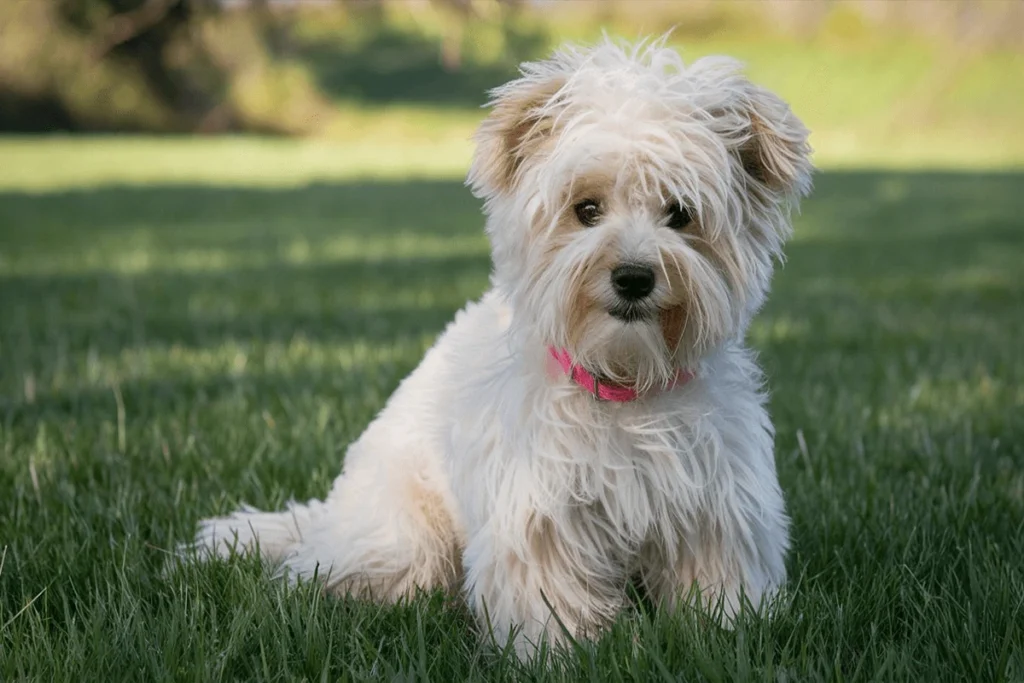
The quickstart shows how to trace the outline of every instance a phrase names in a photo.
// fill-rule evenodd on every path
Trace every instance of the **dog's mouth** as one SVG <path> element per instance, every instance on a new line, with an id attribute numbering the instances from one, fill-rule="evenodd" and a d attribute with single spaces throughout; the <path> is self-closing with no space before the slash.
<path id="1" fill-rule="evenodd" d="M 610 316 L 626 324 L 648 321 L 653 317 L 654 310 L 647 306 L 639 305 L 631 303 L 621 303 L 607 310 Z"/>

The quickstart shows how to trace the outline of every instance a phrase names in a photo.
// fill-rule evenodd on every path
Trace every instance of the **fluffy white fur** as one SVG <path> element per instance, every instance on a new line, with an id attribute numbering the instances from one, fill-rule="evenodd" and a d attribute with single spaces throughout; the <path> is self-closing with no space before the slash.
<path id="1" fill-rule="evenodd" d="M 485 202 L 486 228 L 493 247 L 493 288 L 462 310 L 349 451 L 329 497 L 270 513 L 245 508 L 229 516 L 202 521 L 195 544 L 205 555 L 255 549 L 296 577 L 318 577 L 330 591 L 394 600 L 423 589 L 463 589 L 484 630 L 527 656 L 543 636 L 558 642 L 565 635 L 547 605 L 574 636 L 593 636 L 625 605 L 627 583 L 637 575 L 654 598 L 672 604 L 699 593 L 733 615 L 745 599 L 758 606 L 784 583 L 789 524 L 774 466 L 772 425 L 764 407 L 759 369 L 743 342 L 745 329 L 768 291 L 773 263 L 790 231 L 789 212 L 811 184 L 807 131 L 779 98 L 745 80 L 734 60 L 707 57 L 688 64 L 660 42 L 624 45 L 607 40 L 591 48 L 565 48 L 546 61 L 523 65 L 522 77 L 494 91 L 491 114 L 480 129 L 469 183 Z M 606 378 L 634 385 L 643 395 L 633 403 L 600 402 L 550 367 L 547 346 L 566 347 L 585 368 Z M 638 320 L 623 322 L 608 313 L 617 303 L 609 272 L 621 262 L 652 264 L 658 281 Z M 602 218 L 593 228 L 579 225 L 572 206 L 583 198 L 599 201 Z M 689 209 L 694 222 L 683 231 L 666 227 L 665 206 L 676 201 Z M 691 369 L 696 379 L 675 388 L 664 388 L 678 368 Z"/>

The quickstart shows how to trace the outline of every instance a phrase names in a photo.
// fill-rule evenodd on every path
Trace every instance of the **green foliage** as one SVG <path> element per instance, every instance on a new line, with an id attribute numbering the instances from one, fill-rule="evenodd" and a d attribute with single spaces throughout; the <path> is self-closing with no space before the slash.
<path id="1" fill-rule="evenodd" d="M 139 69 L 130 63 L 95 58 L 91 40 L 63 22 L 56 4 L 47 0 L 36 2 L 10 2 L 0 4 L 0 129 L 29 130 L 76 129 L 162 130 L 171 126 L 168 112 L 158 104 L 158 99 Z"/>
<path id="2" fill-rule="evenodd" d="M 461 603 L 430 595 L 391 609 L 274 584 L 246 559 L 163 575 L 168 549 L 189 536 L 198 517 L 230 510 L 241 501 L 269 507 L 327 492 L 348 443 L 358 435 L 461 304 L 486 288 L 489 269 L 478 204 L 448 168 L 393 168 L 390 179 L 360 179 L 365 167 L 314 144 L 242 139 L 213 142 L 135 140 L 0 141 L 0 157 L 17 160 L 20 171 L 0 178 L 0 411 L 0 680 L 517 680 L 1016 681 L 1024 677 L 1024 528 L 1024 368 L 1019 359 L 1024 327 L 1024 201 L 1021 172 L 825 171 L 805 207 L 768 304 L 749 334 L 768 372 L 778 433 L 776 458 L 794 522 L 791 602 L 774 621 L 747 619 L 732 633 L 709 626 L 697 615 L 630 610 L 600 642 L 551 655 L 548 669 L 523 667 L 481 645 Z"/>
<path id="3" fill-rule="evenodd" d="M 267 41 L 274 22 L 255 12 L 217 12 L 207 3 L 172 0 L 37 0 L 0 5 L 0 129 L 37 131 L 60 130 L 219 132 L 243 130 L 295 134 L 308 133 L 329 122 L 333 114 L 303 66 L 273 54 Z"/>

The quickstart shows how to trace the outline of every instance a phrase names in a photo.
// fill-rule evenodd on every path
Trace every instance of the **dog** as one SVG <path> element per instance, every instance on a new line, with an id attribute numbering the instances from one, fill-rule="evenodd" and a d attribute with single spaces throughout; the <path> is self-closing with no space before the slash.
<path id="1" fill-rule="evenodd" d="M 331 592 L 391 602 L 433 589 L 463 593 L 487 636 L 529 659 L 541 644 L 598 636 L 625 607 L 633 580 L 658 604 L 715 606 L 727 626 L 744 606 L 764 608 L 785 584 L 789 522 L 773 456 L 774 429 L 766 409 L 763 376 L 743 337 L 763 301 L 801 199 L 810 193 L 813 173 L 807 130 L 781 98 L 747 80 L 738 61 L 711 56 L 687 63 L 661 39 L 628 44 L 607 38 L 588 46 L 564 46 L 545 60 L 523 64 L 518 78 L 492 91 L 489 113 L 478 129 L 467 184 L 483 204 L 493 264 L 489 291 L 461 310 L 347 453 L 329 496 L 273 513 L 245 507 L 231 515 L 202 521 L 192 546 L 203 558 L 255 551 L 292 577 L 315 579 Z"/>

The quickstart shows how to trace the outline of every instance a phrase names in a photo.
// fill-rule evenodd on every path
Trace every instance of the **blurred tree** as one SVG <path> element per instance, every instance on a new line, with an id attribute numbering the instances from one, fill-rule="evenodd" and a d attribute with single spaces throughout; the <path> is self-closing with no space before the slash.
<path id="1" fill-rule="evenodd" d="M 203 18 L 200 14 L 216 12 L 217 6 L 206 0 L 58 0 L 60 12 L 69 24 L 84 35 L 94 45 L 90 55 L 93 60 L 116 59 L 133 64 L 140 70 L 148 86 L 164 108 L 177 113 L 188 128 L 202 121 L 215 107 L 226 86 L 197 32 L 189 29 Z"/>
<path id="2" fill-rule="evenodd" d="M 95 45 L 86 32 L 77 29 L 55 0 L 34 0 L 30 2 L 0 2 L 0 126 L 9 130 L 47 130 L 57 128 L 116 128 L 137 126 L 162 128 L 168 124 L 140 72 L 131 65 L 96 55 Z M 101 6 L 95 5 L 89 10 L 96 16 L 106 12 Z"/>
<path id="3" fill-rule="evenodd" d="M 323 101 L 312 82 L 279 57 L 287 52 L 285 33 L 275 18 L 267 0 L 248 0 L 248 11 L 227 10 L 223 0 L 28 0 L 13 2 L 0 1 L 0 129 L 28 131 L 61 129 L 88 130 L 224 131 L 241 129 L 291 133 L 305 132 L 314 120 L 322 119 Z"/>
<path id="4" fill-rule="evenodd" d="M 447 19 L 444 23 L 444 32 L 441 44 L 441 63 L 447 71 L 458 71 L 462 64 L 462 44 L 466 25 L 471 21 L 475 14 L 471 0 L 431 0 L 443 15 L 447 15 Z"/>

